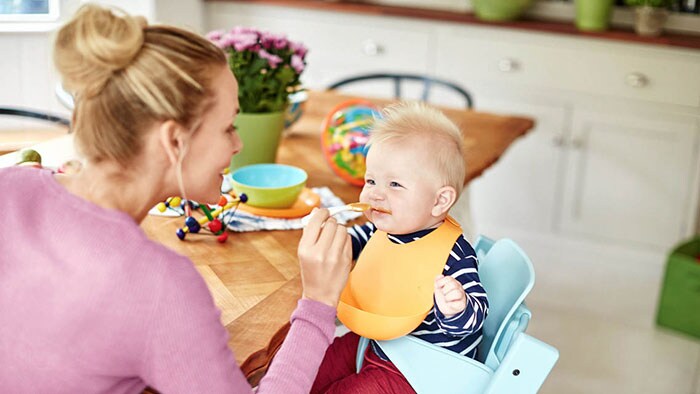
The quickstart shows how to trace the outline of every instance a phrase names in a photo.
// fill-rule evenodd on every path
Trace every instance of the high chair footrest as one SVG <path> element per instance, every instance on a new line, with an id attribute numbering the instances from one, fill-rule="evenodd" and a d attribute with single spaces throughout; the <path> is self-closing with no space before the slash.
<path id="1" fill-rule="evenodd" d="M 492 378 L 490 384 L 484 393 L 489 394 L 528 394 L 537 392 L 560 356 L 557 349 L 524 333 L 519 333 L 513 340 L 504 358 Z"/>

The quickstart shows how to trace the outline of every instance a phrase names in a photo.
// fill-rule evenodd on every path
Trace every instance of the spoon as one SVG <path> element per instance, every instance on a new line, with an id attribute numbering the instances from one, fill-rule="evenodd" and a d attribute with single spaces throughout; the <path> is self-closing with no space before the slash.
<path id="1" fill-rule="evenodd" d="M 328 208 L 330 217 L 342 212 L 350 211 L 359 212 L 363 212 L 371 208 L 370 204 L 366 203 L 357 202 L 353 203 L 350 203 L 343 206 L 332 207 Z M 304 216 L 301 220 L 302 225 L 305 226 L 310 222 L 311 214 Z"/>

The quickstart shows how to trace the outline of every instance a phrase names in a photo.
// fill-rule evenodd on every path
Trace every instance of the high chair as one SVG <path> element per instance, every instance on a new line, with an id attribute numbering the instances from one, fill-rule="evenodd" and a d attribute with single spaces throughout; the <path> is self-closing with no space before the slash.
<path id="1" fill-rule="evenodd" d="M 458 393 L 463 394 L 501 393 L 505 394 L 536 393 L 560 356 L 557 349 L 524 333 L 532 315 L 523 302 L 534 285 L 534 272 L 531 261 L 518 245 L 510 239 L 503 239 L 495 242 L 485 237 L 479 237 L 474 246 L 479 262 L 479 276 L 489 298 L 489 311 L 483 327 L 483 338 L 479 346 L 476 360 L 458 354 L 408 335 L 388 341 L 377 341 L 380 347 L 406 378 L 417 394 L 437 393 L 444 394 Z M 358 348 L 356 364 L 359 373 L 369 339 L 361 338 Z"/>

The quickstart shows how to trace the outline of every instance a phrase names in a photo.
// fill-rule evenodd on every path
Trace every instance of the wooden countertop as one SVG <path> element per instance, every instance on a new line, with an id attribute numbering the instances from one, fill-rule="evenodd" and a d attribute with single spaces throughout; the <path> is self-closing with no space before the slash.
<path id="1" fill-rule="evenodd" d="M 472 13 L 465 13 L 417 8 L 381 5 L 358 2 L 311 0 L 204 0 L 208 2 L 235 2 L 312 9 L 341 12 L 347 12 L 372 15 L 406 17 L 421 19 L 469 24 L 520 30 L 551 33 L 584 38 L 629 42 L 652 45 L 700 49 L 700 35 L 682 34 L 665 32 L 661 37 L 643 37 L 638 35 L 630 28 L 619 28 L 613 27 L 603 32 L 582 32 L 575 27 L 573 22 L 548 21 L 525 19 L 509 22 L 489 22 L 480 20 Z"/>

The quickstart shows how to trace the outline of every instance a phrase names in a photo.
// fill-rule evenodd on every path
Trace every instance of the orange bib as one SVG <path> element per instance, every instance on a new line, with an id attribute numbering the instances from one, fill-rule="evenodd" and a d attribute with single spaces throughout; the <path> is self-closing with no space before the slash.
<path id="1" fill-rule="evenodd" d="M 434 278 L 442 272 L 454 244 L 462 233 L 462 229 L 454 219 L 448 217 L 438 228 L 422 238 L 406 244 L 396 244 L 389 240 L 385 232 L 376 231 L 362 251 L 341 295 L 338 307 L 338 319 L 355 333 L 368 338 L 378 340 L 389 340 L 408 334 L 418 326 L 433 307 Z"/>

